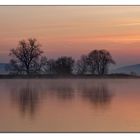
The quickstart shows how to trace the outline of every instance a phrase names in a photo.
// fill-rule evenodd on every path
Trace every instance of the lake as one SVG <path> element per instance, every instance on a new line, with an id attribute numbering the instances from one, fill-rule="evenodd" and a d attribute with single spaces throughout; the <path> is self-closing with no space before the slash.
<path id="1" fill-rule="evenodd" d="M 140 79 L 39 79 L 26 79 L 22 80 L 18 79 L 11 79 L 9 80 L 0 80 L 0 132 L 140 132 Z"/>

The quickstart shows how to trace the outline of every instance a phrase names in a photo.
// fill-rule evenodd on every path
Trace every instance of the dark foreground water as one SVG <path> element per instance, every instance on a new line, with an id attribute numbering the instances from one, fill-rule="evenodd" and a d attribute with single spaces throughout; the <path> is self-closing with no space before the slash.
<path id="1" fill-rule="evenodd" d="M 40 79 L 42 80 L 0 80 L 0 132 L 140 132 L 140 79 L 94 79 L 96 80 L 88 79 L 68 79 L 46 80 Z"/>

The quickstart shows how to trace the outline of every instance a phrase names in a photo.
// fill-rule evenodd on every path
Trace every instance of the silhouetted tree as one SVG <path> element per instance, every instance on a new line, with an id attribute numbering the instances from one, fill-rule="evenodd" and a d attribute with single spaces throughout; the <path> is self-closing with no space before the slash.
<path id="1" fill-rule="evenodd" d="M 36 39 L 28 39 L 27 41 L 23 40 L 19 42 L 19 46 L 15 49 L 12 49 L 10 52 L 10 56 L 14 57 L 10 60 L 10 67 L 11 71 L 19 74 L 29 74 L 27 75 L 34 73 L 38 73 L 40 71 L 42 64 L 41 54 L 43 53 L 40 49 L 40 43 L 39 45 Z"/>
<path id="2" fill-rule="evenodd" d="M 40 66 L 40 73 L 41 71 L 44 75 L 45 72 L 45 75 L 48 71 L 48 62 L 49 62 L 47 57 L 46 56 L 42 56 L 44 57 L 41 57 Z"/>
<path id="3" fill-rule="evenodd" d="M 55 74 L 56 72 L 56 66 L 55 68 L 56 64 L 54 59 L 48 59 L 48 58 L 44 56 L 45 57 L 41 57 L 41 62 L 39 63 L 40 65 L 40 71 L 44 74 Z"/>
<path id="4" fill-rule="evenodd" d="M 45 57 L 43 57 L 43 61 L 41 62 L 43 62 L 42 71 L 44 74 L 56 74 L 56 63 L 54 59 L 48 59 Z"/>
<path id="5" fill-rule="evenodd" d="M 59 74 L 71 74 L 73 70 L 74 60 L 73 61 L 72 57 L 63 56 L 63 57 L 58 58 L 55 62 L 54 67 L 53 67 L 56 73 Z"/>
<path id="6" fill-rule="evenodd" d="M 80 59 L 77 61 L 76 65 L 77 73 L 80 74 L 85 74 L 87 72 L 88 68 L 88 57 L 86 55 L 82 55 Z"/>
<path id="7" fill-rule="evenodd" d="M 88 58 L 91 68 L 92 73 L 97 73 L 98 75 L 102 75 L 107 74 L 108 70 L 109 63 L 110 64 L 115 64 L 115 62 L 112 58 L 111 54 L 106 50 L 94 50 L 92 51 L 88 54 Z"/>

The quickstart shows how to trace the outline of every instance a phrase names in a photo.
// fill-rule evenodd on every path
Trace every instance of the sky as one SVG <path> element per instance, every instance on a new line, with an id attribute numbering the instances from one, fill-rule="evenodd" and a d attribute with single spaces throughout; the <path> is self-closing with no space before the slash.
<path id="1" fill-rule="evenodd" d="M 50 58 L 55 58 L 61 56 L 71 56 L 77 59 L 83 54 L 86 54 L 95 49 L 105 49 L 109 51 L 116 62 L 118 67 L 122 65 L 135 64 L 140 63 L 140 6 L 0 6 L 0 63 L 9 61 L 9 57 L 8 55 L 11 48 L 16 48 L 20 40 L 31 38 L 36 38 L 41 45 L 41 49 L 44 51 L 44 55 Z"/>

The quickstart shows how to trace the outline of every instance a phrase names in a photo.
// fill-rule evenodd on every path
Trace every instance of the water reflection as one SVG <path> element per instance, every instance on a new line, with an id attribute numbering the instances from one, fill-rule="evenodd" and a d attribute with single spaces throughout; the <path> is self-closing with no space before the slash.
<path id="1" fill-rule="evenodd" d="M 98 84 L 91 86 L 80 86 L 81 98 L 82 96 L 83 100 L 87 100 L 94 104 L 97 108 L 99 106 L 102 107 L 106 107 L 106 105 L 107 105 L 111 102 L 113 95 L 111 91 L 109 89 L 107 85 L 102 83 L 98 83 Z"/>
<path id="2" fill-rule="evenodd" d="M 14 79 L 8 80 L 4 79 L 0 81 L 0 122 L 0 131 L 17 132 L 71 132 L 109 132 L 126 131 L 130 132 L 135 131 L 140 132 L 140 111 L 139 113 L 140 105 L 140 89 L 139 82 L 140 84 L 140 79 L 74 79 L 33 79 L 27 80 L 19 79 Z"/>
<path id="3" fill-rule="evenodd" d="M 44 101 L 46 106 L 48 105 L 46 104 L 48 99 L 52 102 L 54 98 L 59 102 L 70 101 L 75 99 L 76 98 L 79 100 L 87 101 L 96 107 L 101 107 L 103 108 L 107 106 L 111 102 L 113 95 L 109 88 L 107 84 L 100 82 L 98 83 L 84 82 L 72 80 L 68 82 L 62 81 L 56 80 L 58 81 L 49 81 L 45 80 L 47 81 L 23 81 L 19 84 L 13 82 L 6 85 L 9 85 L 8 89 L 10 90 L 10 93 L 12 101 L 15 104 L 22 114 L 22 116 L 26 116 L 24 115 L 27 114 L 31 116 L 35 115 L 39 108 L 40 107 L 41 109 L 42 104 L 41 104 L 43 99 Z"/>
<path id="4" fill-rule="evenodd" d="M 67 85 L 62 84 L 64 83 L 60 84 L 56 83 L 58 84 L 50 84 L 47 88 L 47 92 L 48 90 L 49 96 L 57 97 L 55 98 L 60 99 L 61 99 L 65 101 L 66 99 L 67 101 L 72 99 L 76 96 L 74 95 L 75 89 L 74 88 L 71 84 Z"/>
<path id="5" fill-rule="evenodd" d="M 21 86 L 18 88 L 13 88 L 15 89 L 11 90 L 12 100 L 18 107 L 20 110 L 22 114 L 23 117 L 26 113 L 27 113 L 31 115 L 32 116 L 34 115 L 38 107 L 39 102 L 40 98 L 39 100 L 39 94 L 38 90 L 30 85 L 31 84 L 27 82 L 26 86 Z"/>

